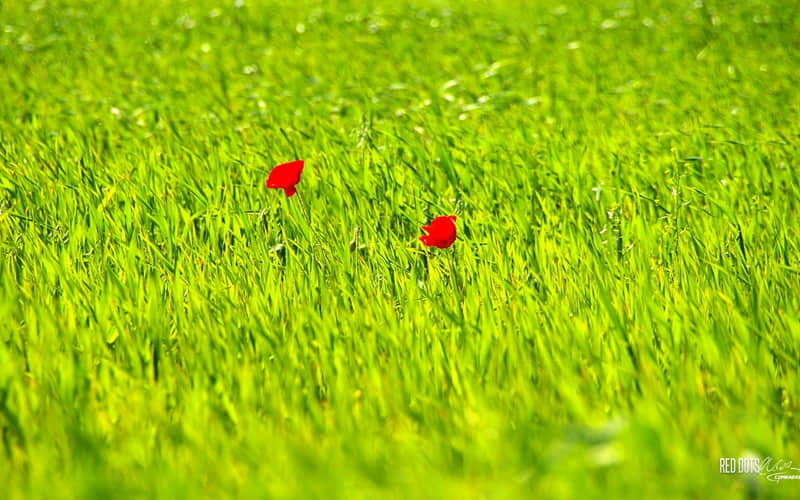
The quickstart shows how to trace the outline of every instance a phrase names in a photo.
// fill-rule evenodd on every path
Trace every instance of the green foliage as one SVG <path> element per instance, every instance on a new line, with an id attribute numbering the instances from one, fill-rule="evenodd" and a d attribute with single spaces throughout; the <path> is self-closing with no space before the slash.
<path id="1" fill-rule="evenodd" d="M 800 365 L 800 187 L 797 167 L 800 139 L 800 3 L 787 1 L 536 2 L 340 1 L 336 2 L 0 0 L 0 487 L 8 498 L 206 497 L 399 498 L 616 498 L 793 496 L 798 483 L 719 473 L 719 458 L 750 454 L 800 461 Z M 430 252 L 415 239 L 432 216 L 457 213 L 460 239 L 448 250 Z M 270 166 L 297 157 L 307 160 L 297 197 L 263 188 Z"/>

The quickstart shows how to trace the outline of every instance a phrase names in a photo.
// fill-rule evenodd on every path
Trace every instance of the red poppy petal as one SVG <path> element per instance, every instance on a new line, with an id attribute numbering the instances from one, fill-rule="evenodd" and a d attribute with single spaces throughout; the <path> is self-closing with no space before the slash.
<path id="1" fill-rule="evenodd" d="M 287 197 L 290 197 L 296 193 L 296 184 L 300 182 L 301 173 L 304 167 L 304 160 L 294 160 L 294 161 L 277 165 L 270 172 L 266 184 L 266 188 L 284 189 Z"/>
<path id="2" fill-rule="evenodd" d="M 284 166 L 294 171 L 299 172 L 297 173 L 302 172 L 302 171 L 304 167 L 304 160 L 299 159 L 291 162 L 288 162 L 281 165 Z"/>
<path id="3" fill-rule="evenodd" d="M 457 227 L 455 222 L 458 218 L 455 215 L 441 216 L 435 218 L 426 226 L 422 226 L 422 230 L 429 233 L 418 238 L 426 245 L 443 249 L 451 246 L 457 238 Z"/>

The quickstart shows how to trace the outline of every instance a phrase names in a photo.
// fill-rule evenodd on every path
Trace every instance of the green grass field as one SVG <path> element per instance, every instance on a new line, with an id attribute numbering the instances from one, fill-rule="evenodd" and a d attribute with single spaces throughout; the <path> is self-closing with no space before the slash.
<path id="1" fill-rule="evenodd" d="M 795 1 L 607 0 L 559 5 L 543 1 L 339 1 L 335 2 L 0 0 L 0 498 L 43 498 L 749 498 L 800 497 L 800 481 L 719 472 L 722 457 L 800 460 L 800 4 Z M 448 250 L 430 249 L 418 242 L 422 224 L 447 213 L 458 215 L 458 240 Z M 272 166 L 297 158 L 307 160 L 296 197 L 263 186 Z"/>

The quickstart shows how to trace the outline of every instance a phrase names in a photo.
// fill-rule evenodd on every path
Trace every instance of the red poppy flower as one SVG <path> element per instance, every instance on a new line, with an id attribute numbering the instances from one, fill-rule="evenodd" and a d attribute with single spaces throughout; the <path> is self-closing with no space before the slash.
<path id="1" fill-rule="evenodd" d="M 304 167 L 304 160 L 296 160 L 291 162 L 286 163 L 275 166 L 270 173 L 266 182 L 266 188 L 284 189 L 286 196 L 291 198 L 296 192 L 295 184 L 299 183 L 301 174 Z"/>
<path id="2" fill-rule="evenodd" d="M 423 232 L 429 233 L 418 238 L 426 245 L 441 248 L 447 248 L 455 241 L 457 234 L 457 229 L 455 223 L 457 218 L 455 215 L 435 217 L 428 226 L 422 226 Z"/>

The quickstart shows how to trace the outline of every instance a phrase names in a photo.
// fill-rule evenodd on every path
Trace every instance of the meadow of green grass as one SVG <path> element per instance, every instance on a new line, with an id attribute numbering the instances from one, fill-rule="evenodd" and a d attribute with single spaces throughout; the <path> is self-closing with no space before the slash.
<path id="1" fill-rule="evenodd" d="M 627 1 L 569 2 L 382 0 L 333 2 L 0 0 L 0 497 L 7 498 L 627 498 L 763 498 L 800 496 L 800 482 L 719 472 L 719 458 L 753 456 L 800 461 L 800 182 L 800 5 L 795 1 Z M 420 226 L 446 213 L 458 215 L 459 239 L 446 251 L 420 245 Z M 293 199 L 263 186 L 272 165 L 303 157 L 307 167 Z"/>

